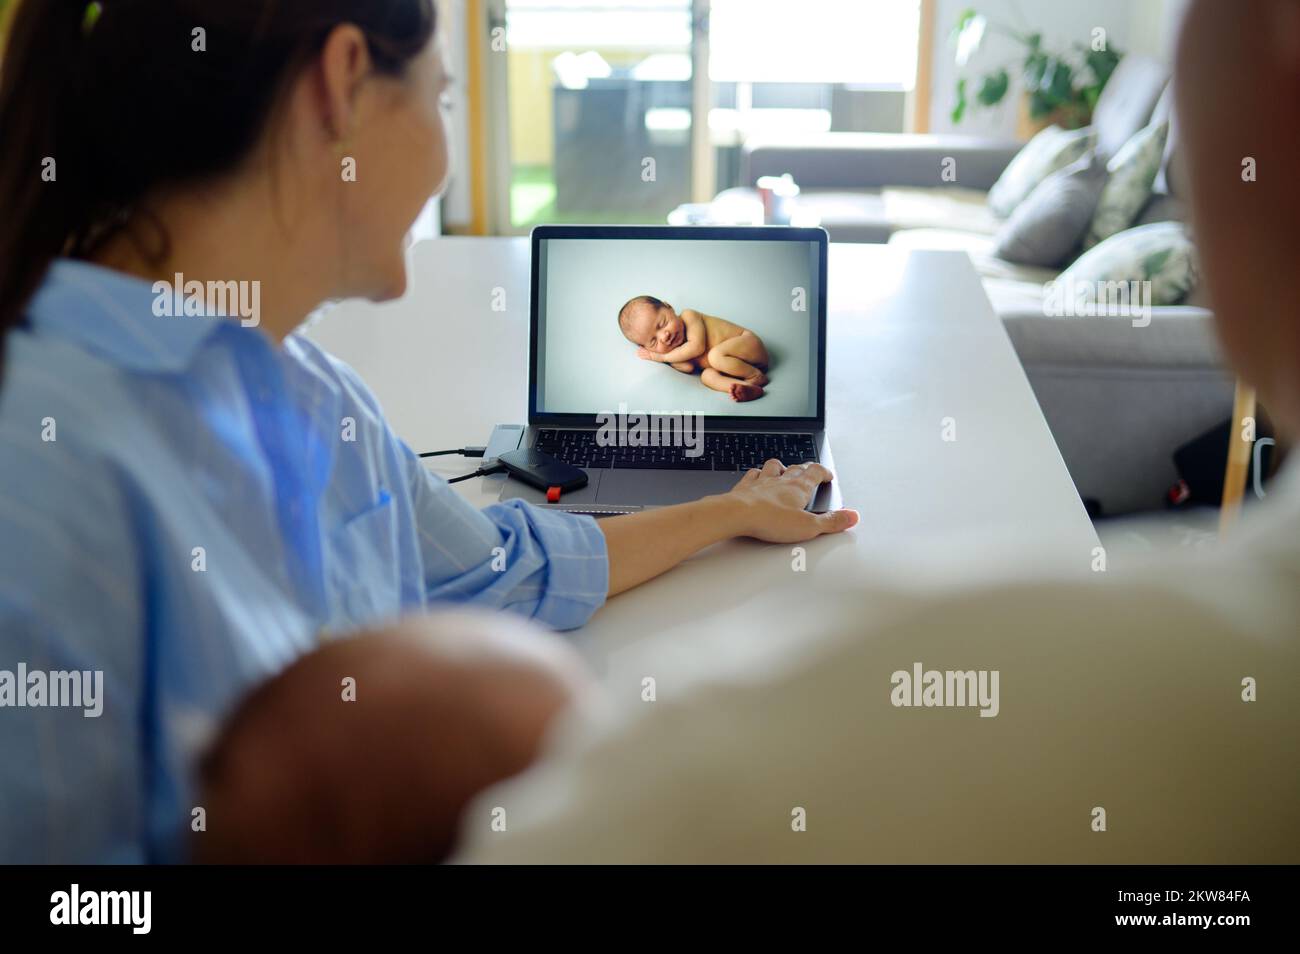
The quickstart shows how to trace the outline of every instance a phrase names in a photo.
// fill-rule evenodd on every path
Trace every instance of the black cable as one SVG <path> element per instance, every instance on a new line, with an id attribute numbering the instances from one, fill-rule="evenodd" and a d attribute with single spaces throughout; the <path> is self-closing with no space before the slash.
<path id="1" fill-rule="evenodd" d="M 441 456 L 457 455 L 469 458 L 483 458 L 487 447 L 481 446 L 468 446 L 457 449 L 451 449 L 426 452 L 417 455 L 421 458 L 429 458 Z"/>
<path id="2" fill-rule="evenodd" d="M 491 475 L 501 473 L 505 471 L 504 467 L 498 465 L 488 468 L 481 468 L 475 472 L 446 480 L 448 484 L 452 484 L 472 479 L 478 477 Z"/>

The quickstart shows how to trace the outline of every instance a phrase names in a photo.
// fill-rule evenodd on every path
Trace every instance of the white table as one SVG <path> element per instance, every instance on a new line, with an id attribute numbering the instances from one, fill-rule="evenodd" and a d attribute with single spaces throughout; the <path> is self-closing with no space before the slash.
<path id="1" fill-rule="evenodd" d="M 964 253 L 907 251 L 872 245 L 831 245 L 828 281 L 828 431 L 845 502 L 862 513 L 862 523 L 852 532 L 806 545 L 807 573 L 831 565 L 840 573 L 890 562 L 926 566 L 927 560 L 1026 528 L 1070 562 L 1085 568 L 1098 541 L 1004 330 Z M 311 336 L 356 368 L 377 394 L 396 432 L 418 451 L 485 443 L 494 423 L 526 421 L 529 251 L 526 238 L 443 238 L 419 243 L 412 249 L 411 288 L 404 300 L 381 306 L 348 302 L 314 324 Z M 745 613 L 746 598 L 790 587 L 791 600 L 807 599 L 806 575 L 792 572 L 791 548 L 740 540 L 708 550 L 672 573 L 611 601 L 577 637 L 598 662 L 667 623 L 666 606 L 693 606 L 692 628 L 762 626 Z M 445 476 L 472 470 L 475 462 L 445 457 L 432 465 Z M 475 481 L 457 485 L 472 502 L 483 506 L 496 500 Z"/>

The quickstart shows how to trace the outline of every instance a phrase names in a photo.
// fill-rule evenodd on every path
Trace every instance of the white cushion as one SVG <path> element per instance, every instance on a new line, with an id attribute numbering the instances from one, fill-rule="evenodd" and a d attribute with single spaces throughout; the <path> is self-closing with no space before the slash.
<path id="1" fill-rule="evenodd" d="M 1005 218 L 1050 174 L 1078 160 L 1095 145 L 1095 135 L 1091 129 L 1067 130 L 1057 126 L 1049 126 L 1038 133 L 1018 152 L 988 193 L 989 208 L 998 217 Z"/>
<path id="2" fill-rule="evenodd" d="M 1178 304 L 1198 282 L 1198 268 L 1194 246 L 1183 223 L 1170 221 L 1135 227 L 1113 235 L 1079 257 L 1061 276 L 1061 282 L 1078 284 L 1149 282 L 1150 304 L 1154 306 Z"/>

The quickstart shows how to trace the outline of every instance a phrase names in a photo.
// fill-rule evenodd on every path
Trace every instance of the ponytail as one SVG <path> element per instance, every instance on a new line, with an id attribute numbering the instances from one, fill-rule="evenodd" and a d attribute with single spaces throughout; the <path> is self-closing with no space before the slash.
<path id="1" fill-rule="evenodd" d="M 0 64 L 0 227 L 0 368 L 2 372 L 8 330 L 20 322 L 21 310 L 36 289 L 53 258 L 60 254 L 77 224 L 78 208 L 86 198 L 86 183 L 76 168 L 77 157 L 60 149 L 60 116 L 73 120 L 72 85 L 68 80 L 68 65 L 76 63 L 83 38 L 78 5 L 64 0 L 38 0 L 20 3 L 10 20 L 10 30 Z"/>

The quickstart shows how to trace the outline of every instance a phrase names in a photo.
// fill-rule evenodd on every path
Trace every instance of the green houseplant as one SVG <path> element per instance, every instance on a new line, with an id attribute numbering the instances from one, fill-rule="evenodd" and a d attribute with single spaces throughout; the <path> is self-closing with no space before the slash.
<path id="1" fill-rule="evenodd" d="M 1044 46 L 1041 33 L 1017 30 L 988 18 L 969 8 L 961 13 L 952 33 L 958 65 L 964 67 L 991 31 L 1017 42 L 1024 50 L 1016 61 L 981 74 L 974 89 L 974 101 L 978 106 L 991 107 L 1003 101 L 1011 87 L 1013 74 L 1018 76 L 1025 93 L 1029 118 L 1036 123 L 1054 122 L 1067 128 L 1077 128 L 1088 124 L 1099 95 L 1123 55 L 1106 42 L 1104 33 L 1094 34 L 1091 44 L 1077 43 L 1061 53 Z M 969 108 L 972 83 L 963 75 L 956 83 L 956 99 L 952 114 L 954 124 L 960 123 Z"/>

